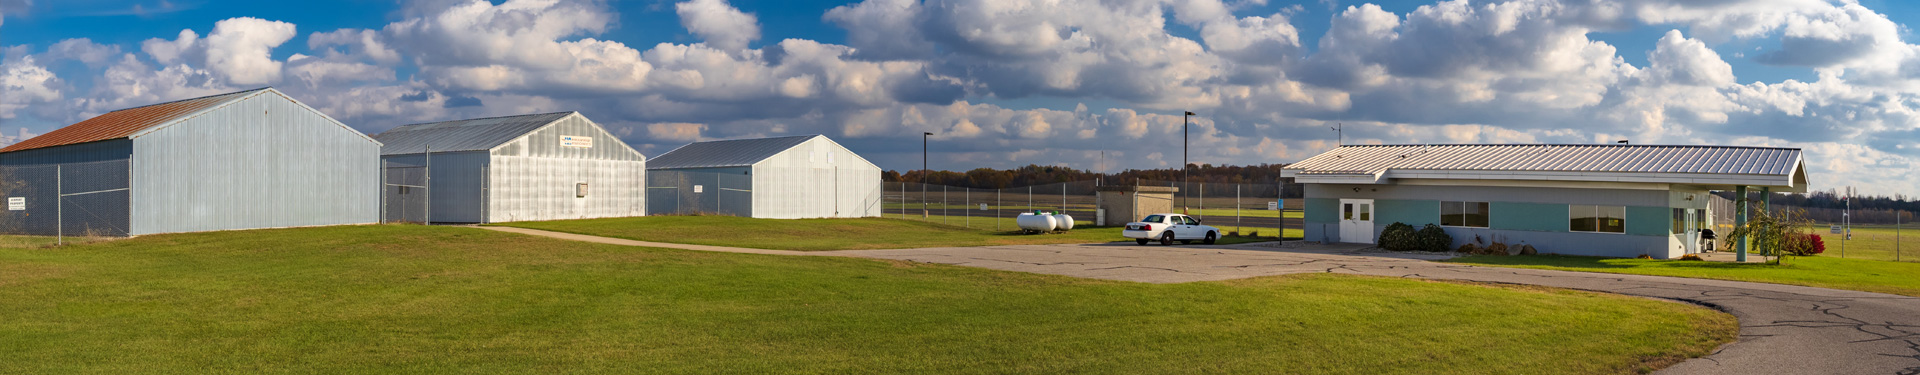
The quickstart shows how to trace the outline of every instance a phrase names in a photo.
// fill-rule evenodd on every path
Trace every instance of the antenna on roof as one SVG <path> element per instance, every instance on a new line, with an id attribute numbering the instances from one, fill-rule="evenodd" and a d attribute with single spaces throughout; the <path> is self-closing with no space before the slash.
<path id="1" fill-rule="evenodd" d="M 1622 144 L 1630 144 L 1629 140 L 1620 140 L 1615 143 Z"/>
<path id="2" fill-rule="evenodd" d="M 1344 146 L 1343 124 L 1337 122 L 1336 127 L 1332 127 L 1331 130 L 1336 130 L 1338 142 L 1337 145 Z"/>

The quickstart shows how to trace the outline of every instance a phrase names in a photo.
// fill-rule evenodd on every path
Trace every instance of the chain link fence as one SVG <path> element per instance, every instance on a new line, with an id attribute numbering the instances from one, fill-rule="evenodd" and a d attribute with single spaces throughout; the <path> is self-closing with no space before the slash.
<path id="1" fill-rule="evenodd" d="M 382 223 L 427 223 L 431 212 L 429 182 L 428 175 L 430 167 L 406 165 L 388 162 L 384 164 L 383 177 L 382 202 Z"/>
<path id="2" fill-rule="evenodd" d="M 129 160 L 113 160 L 99 162 L 0 167 L 0 196 L 5 196 L 5 211 L 0 211 L 0 234 L 69 237 L 123 237 L 129 235 L 131 194 Z"/>
<path id="3" fill-rule="evenodd" d="M 1057 211 L 1073 216 L 1077 227 L 1094 227 L 1099 202 L 1096 191 L 1100 184 L 1095 181 L 1079 181 L 1000 189 L 983 189 L 905 182 L 885 183 L 885 199 L 883 217 L 922 221 L 969 228 L 1002 231 L 1018 230 L 1015 221 L 1020 214 L 1037 211 Z M 1185 213 L 1234 235 L 1246 236 L 1300 238 L 1302 200 L 1281 198 L 1290 192 L 1298 197 L 1299 187 L 1282 184 L 1226 184 L 1186 183 L 1142 180 L 1136 183 L 1142 186 L 1168 186 L 1180 188 L 1174 200 L 1174 213 Z M 1106 226 L 1121 226 L 1126 222 L 1109 222 Z"/>

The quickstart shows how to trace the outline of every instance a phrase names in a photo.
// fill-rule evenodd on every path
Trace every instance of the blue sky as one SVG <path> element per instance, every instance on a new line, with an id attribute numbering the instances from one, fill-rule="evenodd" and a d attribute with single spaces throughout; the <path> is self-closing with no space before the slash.
<path id="1" fill-rule="evenodd" d="M 1335 146 L 1332 123 L 1345 124 L 1350 143 L 1595 143 L 1626 137 L 1638 143 L 1765 145 L 1806 148 L 1820 190 L 1849 184 L 1892 192 L 1920 185 L 1914 170 L 1920 150 L 1920 52 L 1908 27 L 1920 5 L 1899 1 L 1731 0 L 1706 3 L 1674 0 L 1349 1 L 1167 0 L 1067 0 L 1043 3 L 995 0 L 739 1 L 709 0 L 344 0 L 331 2 L 0 0 L 0 142 L 11 142 L 110 110 L 251 87 L 274 86 L 370 134 L 406 123 L 559 110 L 579 110 L 652 155 L 698 139 L 826 133 L 890 170 L 917 168 L 919 132 L 937 132 L 934 167 L 957 170 L 1039 164 L 1110 170 L 1177 166 L 1179 112 L 1196 111 L 1195 162 L 1242 164 L 1291 162 Z M 1097 164 L 1103 150 L 1116 162 Z"/>

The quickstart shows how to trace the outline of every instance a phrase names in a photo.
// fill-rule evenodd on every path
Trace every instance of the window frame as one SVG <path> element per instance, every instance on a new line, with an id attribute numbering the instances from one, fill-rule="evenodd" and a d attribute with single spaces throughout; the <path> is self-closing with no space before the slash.
<path id="1" fill-rule="evenodd" d="M 1568 213 L 1568 231 L 1574 233 L 1622 234 L 1626 234 L 1626 206 L 1620 205 L 1576 204 L 1569 204 Z M 1574 210 L 1583 207 L 1591 210 L 1593 221 L 1593 228 L 1590 230 L 1583 230 L 1573 227 L 1573 222 L 1579 218 L 1575 216 Z M 1604 230 L 1603 220 L 1610 219 L 1600 208 L 1617 208 L 1620 214 L 1618 218 L 1619 222 L 1619 231 L 1608 231 Z"/>
<path id="2" fill-rule="evenodd" d="M 1439 222 L 1440 226 L 1445 227 L 1483 229 L 1489 229 L 1491 225 L 1491 202 L 1485 201 L 1440 201 L 1440 218 Z M 1486 219 L 1482 225 L 1476 226 L 1467 219 L 1470 215 L 1466 208 L 1468 204 L 1478 204 L 1482 214 Z M 1458 224 L 1447 224 L 1447 209 L 1449 205 L 1457 205 L 1459 213 L 1452 215 L 1458 215 L 1460 219 Z"/>

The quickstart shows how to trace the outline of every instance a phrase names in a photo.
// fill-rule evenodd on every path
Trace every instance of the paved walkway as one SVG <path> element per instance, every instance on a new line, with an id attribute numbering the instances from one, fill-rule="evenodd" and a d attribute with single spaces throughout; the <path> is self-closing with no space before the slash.
<path id="1" fill-rule="evenodd" d="M 763 254 L 848 256 L 904 260 L 1091 278 L 1161 283 L 1220 280 L 1297 273 L 1332 273 L 1538 285 L 1675 300 L 1716 307 L 1737 316 L 1741 325 L 1740 340 L 1709 356 L 1687 361 L 1659 372 L 1669 374 L 1920 374 L 1920 298 L 1797 286 L 1666 277 L 1484 267 L 1434 262 L 1447 256 L 1371 251 L 1353 246 L 1302 246 L 1283 248 L 1259 244 L 1231 246 L 1139 246 L 1123 244 L 1038 245 L 815 252 L 761 250 L 617 240 L 511 228 L 484 227 L 497 230 L 595 242 L 699 250 Z"/>

